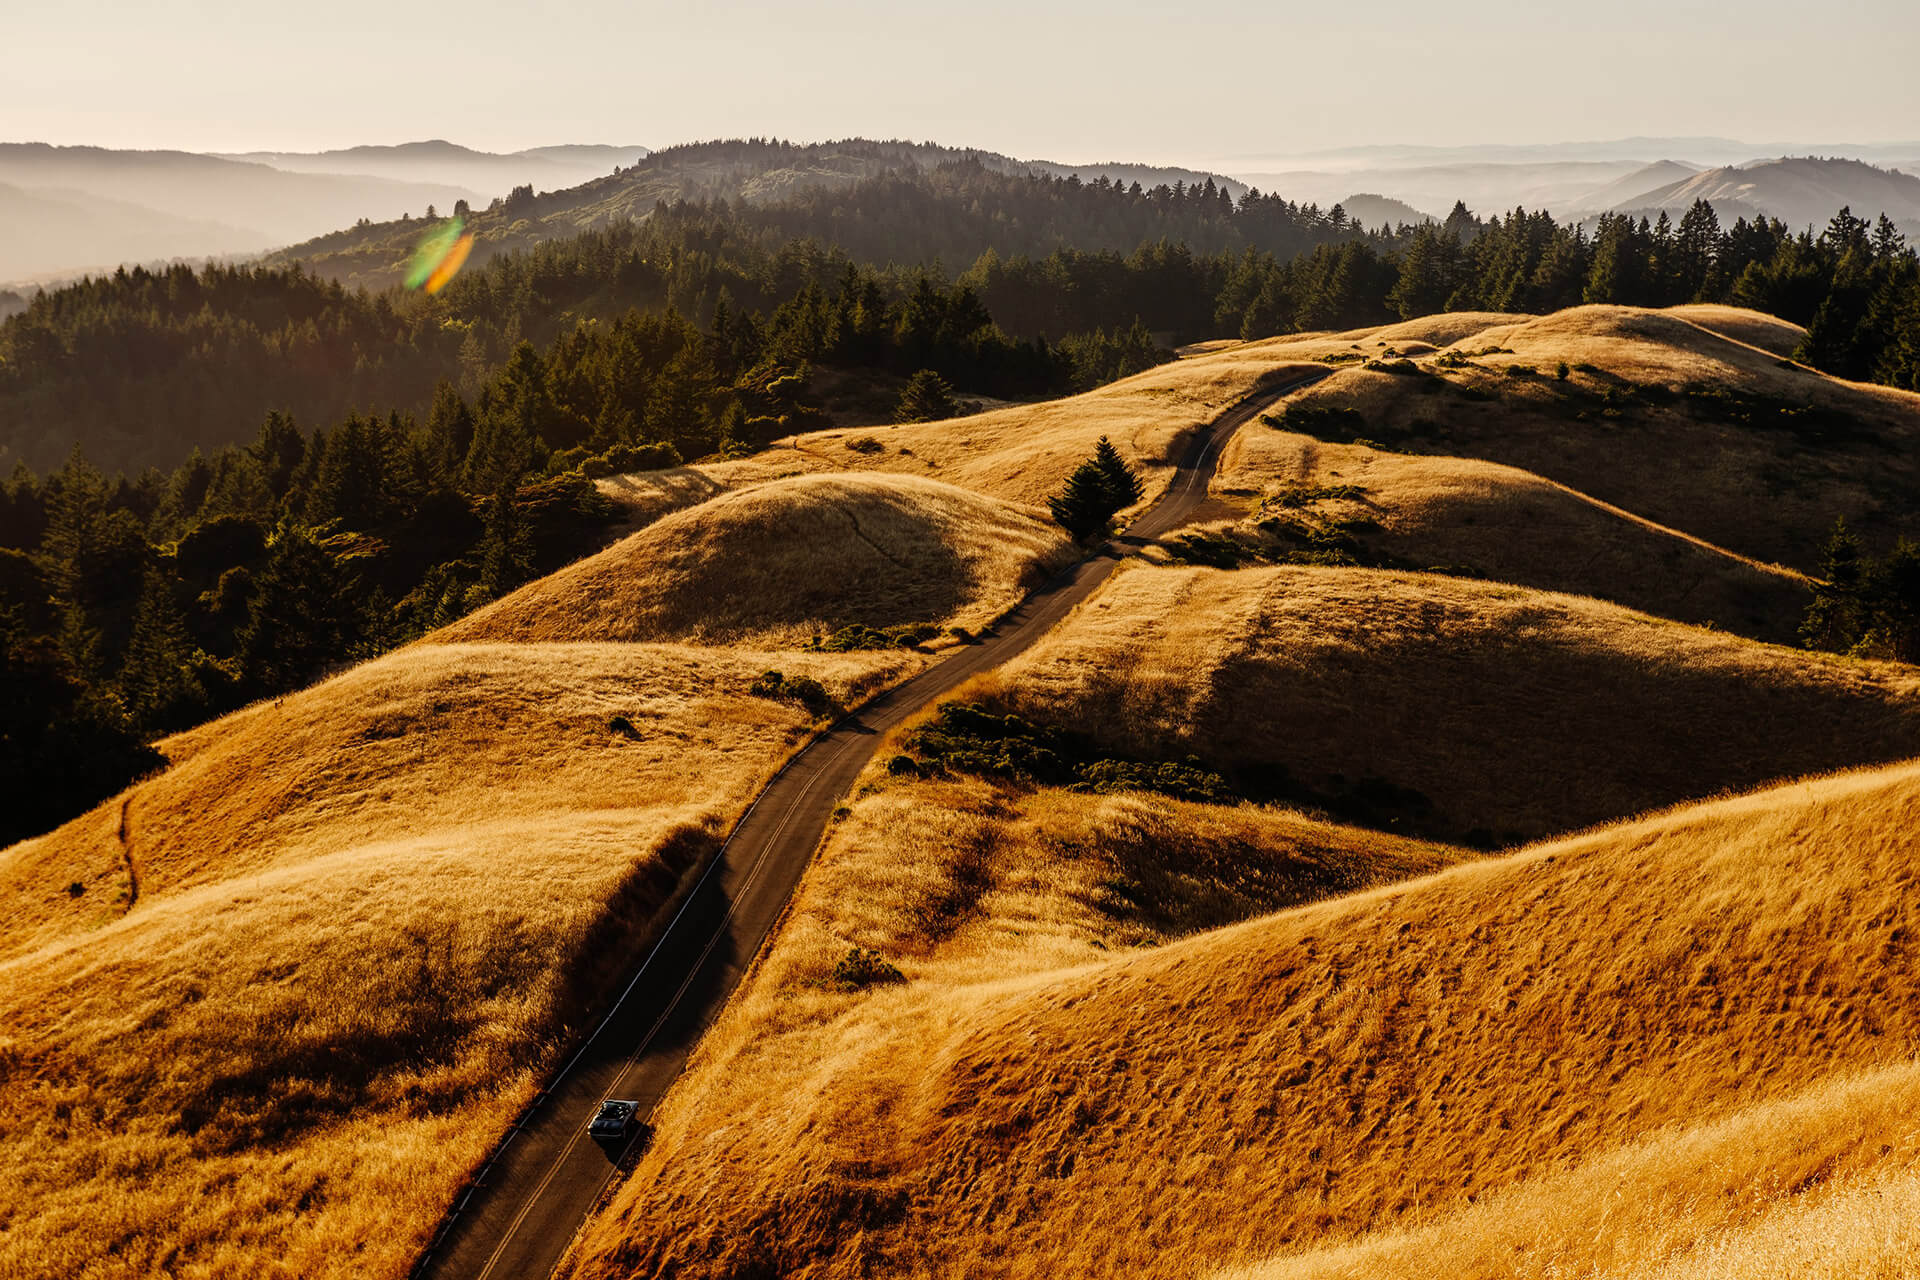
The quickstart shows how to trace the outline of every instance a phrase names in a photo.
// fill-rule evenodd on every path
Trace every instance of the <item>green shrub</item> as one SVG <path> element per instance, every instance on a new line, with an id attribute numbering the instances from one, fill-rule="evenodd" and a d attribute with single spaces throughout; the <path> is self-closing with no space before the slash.
<path id="1" fill-rule="evenodd" d="M 930 369 L 923 369 L 916 372 L 907 383 L 896 406 L 893 420 L 898 423 L 911 423 L 942 420 L 955 416 L 959 411 L 951 388 L 938 373 Z"/>
<path id="2" fill-rule="evenodd" d="M 1413 361 L 1403 358 L 1368 360 L 1364 366 L 1367 370 L 1383 372 L 1398 375 L 1419 375 L 1422 371 Z"/>
<path id="3" fill-rule="evenodd" d="M 1244 561 L 1254 558 L 1254 551 L 1225 534 L 1200 532 L 1181 535 L 1166 543 L 1166 549 L 1171 558 L 1179 562 L 1223 569 L 1237 568 Z"/>
<path id="4" fill-rule="evenodd" d="M 808 677 L 787 678 L 779 670 L 768 670 L 751 682 L 748 691 L 752 696 L 795 702 L 816 716 L 824 715 L 836 709 L 836 705 L 824 687 L 817 681 Z"/>
<path id="5" fill-rule="evenodd" d="M 937 626 L 922 623 L 902 625 L 878 629 L 859 624 L 849 625 L 827 636 L 815 635 L 808 645 L 809 650 L 824 652 L 844 652 L 915 647 L 940 634 Z"/>
<path id="6" fill-rule="evenodd" d="M 624 715 L 614 715 L 608 722 L 608 729 L 616 735 L 636 741 L 641 740 L 641 735 L 631 719 Z"/>
<path id="7" fill-rule="evenodd" d="M 855 946 L 850 948 L 835 964 L 832 974 L 833 984 L 847 991 L 855 991 L 878 985 L 892 985 L 906 982 L 905 976 L 899 969 L 872 950 Z"/>
<path id="8" fill-rule="evenodd" d="M 1570 367 L 1567 362 L 1562 361 L 1557 364 L 1555 374 L 1556 378 L 1561 381 L 1565 381 L 1569 379 L 1571 371 Z"/>
<path id="9" fill-rule="evenodd" d="M 846 442 L 846 448 L 853 452 L 864 454 L 873 454 L 885 451 L 885 445 L 874 436 L 862 436 Z"/>
<path id="10" fill-rule="evenodd" d="M 1533 365 L 1521 363 L 1516 363 L 1505 366 L 1504 375 L 1510 378 L 1524 378 L 1536 376 L 1537 370 Z"/>
<path id="11" fill-rule="evenodd" d="M 1360 433 L 1367 429 L 1367 421 L 1358 410 L 1344 406 L 1293 405 L 1278 415 L 1263 415 L 1261 422 L 1278 430 L 1306 434 L 1330 443 L 1350 443 Z"/>

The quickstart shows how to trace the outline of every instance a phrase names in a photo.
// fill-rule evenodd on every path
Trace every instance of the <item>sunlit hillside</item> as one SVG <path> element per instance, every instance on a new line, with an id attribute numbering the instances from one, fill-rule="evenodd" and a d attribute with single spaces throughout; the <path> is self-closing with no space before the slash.
<path id="1" fill-rule="evenodd" d="M 942 421 L 811 432 L 783 439 L 748 457 L 610 477 L 597 485 L 635 527 L 727 492 L 793 477 L 832 472 L 875 472 L 922 477 L 1014 504 L 1038 507 L 1105 435 L 1143 476 L 1147 502 L 1157 495 L 1172 470 L 1173 452 L 1197 427 L 1270 385 L 1320 370 L 1312 361 L 1329 345 L 1312 336 L 1223 345 L 1061 400 L 1002 408 Z"/>
<path id="2" fill-rule="evenodd" d="M 625 538 L 395 652 L 159 742 L 169 766 L 53 832 L 0 853 L 0 1275 L 203 1275 L 400 1276 L 626 963 L 769 778 L 839 710 L 955 652 L 1078 556 L 1043 505 L 1105 435 L 1160 496 L 1198 428 L 1305 373 L 1329 375 L 1236 431 L 1194 532 L 1112 543 L 1116 574 L 1023 654 L 951 695 L 1099 764 L 1055 786 L 987 743 L 947 758 L 924 749 L 925 720 L 878 744 L 757 968 L 656 1115 L 652 1146 L 579 1240 L 571 1275 L 1364 1275 L 1765 1274 L 1823 1222 L 1866 1236 L 1914 1191 L 1903 1099 L 1918 1098 L 1906 896 L 1920 784 L 1919 668 L 1792 649 L 1819 537 L 1837 514 L 1883 538 L 1907 519 L 1916 397 L 1824 378 L 1780 357 L 1798 330 L 1730 308 L 1582 308 L 1542 318 L 1476 313 L 1204 348 L 1080 396 L 932 422 L 805 432 L 753 455 L 599 480 L 626 517 Z M 809 650 L 852 628 L 877 649 Z"/>
<path id="3" fill-rule="evenodd" d="M 1848 1223 L 1833 1245 L 1875 1275 L 1900 1256 L 1896 1196 L 1911 1197 L 1910 1046 L 1920 1027 L 1912 980 L 1911 837 L 1920 817 L 1920 773 L 1911 765 L 1820 780 L 1677 811 L 1121 955 L 1090 947 L 1112 928 L 1084 886 L 1114 866 L 1101 833 L 1154 828 L 1154 815 L 1034 822 L 1036 799 L 933 844 L 900 821 L 904 798 L 881 790 L 834 840 L 759 980 L 670 1102 L 653 1152 L 582 1242 L 569 1275 L 1190 1275 L 1252 1262 L 1265 1275 L 1515 1275 L 1616 1274 L 1768 1274 L 1763 1261 L 1801 1258 L 1809 1225 Z M 956 844 L 981 867 L 969 909 L 956 917 L 913 909 L 937 901 Z M 835 953 L 871 944 L 902 980 L 836 986 Z M 1168 843 L 1167 863 L 1203 866 L 1213 822 Z M 1746 1271 L 1715 1270 L 1704 1250 L 1718 1239 L 1750 1256 Z M 1052 839 L 1000 839 L 1006 823 L 1041 826 Z M 1226 816 L 1226 829 L 1252 833 L 1261 818 Z M 1060 966 L 1034 976 L 1031 955 Z"/>
<path id="4" fill-rule="evenodd" d="M 810 637 L 850 626 L 976 629 L 1009 610 L 1033 585 L 1071 557 L 1068 541 L 1057 527 L 1033 511 L 936 482 L 909 477 L 857 474 L 797 476 L 722 495 L 660 520 L 602 553 L 537 582 L 453 625 L 443 635 L 449 640 L 682 640 L 804 644 Z"/>
<path id="5" fill-rule="evenodd" d="M 1673 309 L 1585 306 L 1542 317 L 1441 334 L 1448 342 L 1412 341 L 1395 330 L 1357 331 L 1328 355 L 1339 371 L 1304 396 L 1283 429 L 1324 444 L 1366 443 L 1377 450 L 1504 464 L 1740 558 L 1812 572 L 1826 531 L 1841 516 L 1876 544 L 1889 543 L 1919 515 L 1920 395 L 1831 378 L 1781 358 L 1794 329 L 1768 317 L 1727 307 Z M 1449 542 L 1419 514 L 1397 512 L 1393 487 L 1381 476 L 1376 500 L 1390 511 L 1381 522 L 1445 552 Z M 1497 575 L 1510 563 L 1530 582 L 1545 574 L 1537 554 L 1520 545 L 1486 568 Z M 1547 522 L 1558 537 L 1575 537 L 1590 517 L 1572 508 Z M 1278 478 L 1303 469 L 1297 459 L 1275 459 Z M 1240 484 L 1258 489 L 1258 468 Z"/>
<path id="6" fill-rule="evenodd" d="M 843 699 L 903 668 L 895 655 L 822 656 L 628 645 L 459 645 L 413 647 L 277 702 L 263 703 L 163 744 L 174 766 L 68 826 L 0 853 L 0 889 L 9 905 L 0 951 L 0 1275 L 257 1275 L 269 1254 L 291 1275 L 403 1275 L 458 1187 L 537 1088 L 563 1038 L 583 1025 L 628 952 L 607 942 L 642 935 L 804 733 L 813 713 L 748 691 L 768 666 L 818 678 Z"/>

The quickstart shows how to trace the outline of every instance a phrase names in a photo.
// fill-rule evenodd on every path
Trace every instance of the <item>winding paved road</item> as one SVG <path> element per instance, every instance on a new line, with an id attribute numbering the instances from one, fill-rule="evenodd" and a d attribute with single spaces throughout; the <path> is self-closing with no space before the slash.
<path id="1" fill-rule="evenodd" d="M 413 1273 L 429 1280 L 541 1280 L 548 1277 L 627 1152 L 589 1139 L 585 1124 L 604 1097 L 634 1098 L 648 1117 L 680 1072 L 698 1038 L 738 985 L 798 883 L 838 805 L 887 732 L 965 679 L 1005 663 L 1034 643 L 1106 580 L 1119 561 L 1103 550 L 1042 586 L 984 637 L 866 704 L 800 751 L 759 796 L 614 1002 L 613 1009 L 549 1085 L 460 1201 Z M 1123 534 L 1129 543 L 1160 537 L 1191 519 L 1205 503 L 1220 449 L 1236 430 L 1274 402 L 1326 374 L 1302 369 L 1297 376 L 1264 388 L 1188 438 L 1168 489 Z"/>

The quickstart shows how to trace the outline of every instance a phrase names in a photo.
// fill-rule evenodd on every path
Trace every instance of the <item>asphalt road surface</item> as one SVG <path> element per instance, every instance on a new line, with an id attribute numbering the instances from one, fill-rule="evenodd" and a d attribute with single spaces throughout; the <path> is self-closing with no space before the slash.
<path id="1" fill-rule="evenodd" d="M 763 791 L 615 1000 L 611 1011 L 553 1080 L 459 1202 L 413 1274 L 433 1280 L 541 1280 L 550 1274 L 627 1154 L 628 1143 L 601 1143 L 587 1135 L 586 1125 L 603 1098 L 632 1099 L 647 1117 L 679 1074 L 700 1035 L 732 994 L 796 887 L 837 807 L 877 747 L 882 735 L 967 678 L 1003 664 L 1029 647 L 1097 588 L 1119 563 L 1113 550 L 1104 550 L 1047 582 L 982 638 L 863 706 L 803 749 Z M 1326 375 L 1305 369 L 1298 376 L 1263 389 L 1188 438 L 1168 490 L 1123 533 L 1121 542 L 1159 538 L 1192 518 L 1205 505 L 1220 449 L 1235 431 L 1278 399 Z"/>

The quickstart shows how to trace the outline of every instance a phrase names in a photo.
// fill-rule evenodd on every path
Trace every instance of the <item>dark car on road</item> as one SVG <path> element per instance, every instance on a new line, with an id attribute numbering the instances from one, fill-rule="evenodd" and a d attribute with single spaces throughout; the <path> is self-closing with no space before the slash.
<path id="1" fill-rule="evenodd" d="M 632 1101 L 610 1099 L 603 1101 L 589 1125 L 589 1132 L 592 1137 L 603 1140 L 622 1140 L 632 1135 L 638 1126 L 638 1104 Z"/>

